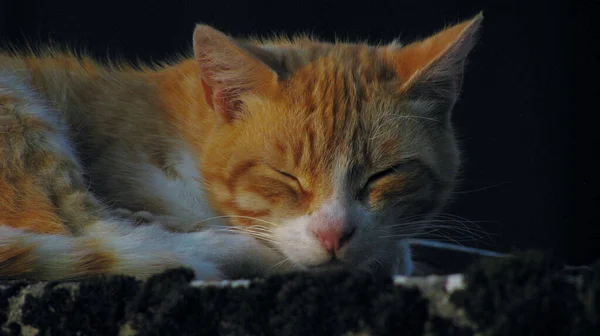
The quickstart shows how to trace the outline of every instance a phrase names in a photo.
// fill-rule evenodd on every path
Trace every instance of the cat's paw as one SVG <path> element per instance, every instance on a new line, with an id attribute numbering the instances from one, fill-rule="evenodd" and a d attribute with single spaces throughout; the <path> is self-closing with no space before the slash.
<path id="1" fill-rule="evenodd" d="M 138 211 L 134 212 L 127 209 L 122 208 L 118 208 L 111 211 L 111 215 L 114 217 L 132 222 L 136 225 L 140 225 L 157 224 L 163 228 L 172 231 L 182 231 L 181 228 L 184 227 L 185 220 L 174 216 L 159 215 L 155 215 L 148 211 Z"/>
<path id="2" fill-rule="evenodd" d="M 186 262 L 193 268 L 198 269 L 199 278 L 213 274 L 217 278 L 244 278 L 264 275 L 269 268 L 281 260 L 277 252 L 261 243 L 252 237 L 246 235 L 222 232 L 218 230 L 208 229 L 203 231 L 179 234 L 175 243 L 177 251 L 186 256 Z M 214 263 L 217 272 L 212 273 L 211 268 L 203 268 L 207 261 Z M 195 262 L 199 265 L 192 266 Z"/>
<path id="3" fill-rule="evenodd" d="M 137 225 L 142 225 L 150 223 L 156 221 L 156 216 L 147 211 L 140 211 L 134 212 L 130 210 L 123 208 L 119 208 L 111 210 L 110 215 L 113 217 L 130 221 L 134 222 Z"/>

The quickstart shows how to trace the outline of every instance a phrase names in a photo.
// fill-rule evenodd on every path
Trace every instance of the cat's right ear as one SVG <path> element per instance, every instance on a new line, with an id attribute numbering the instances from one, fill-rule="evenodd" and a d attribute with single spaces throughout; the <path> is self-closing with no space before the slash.
<path id="1" fill-rule="evenodd" d="M 476 41 L 483 17 L 481 12 L 471 19 L 447 28 L 425 39 L 400 48 L 393 44 L 386 50 L 390 56 L 391 62 L 401 80 L 400 91 L 411 94 L 417 99 L 426 101 L 435 104 L 438 108 L 434 109 L 432 117 L 437 118 L 441 112 L 447 119 L 453 106 L 457 99 L 460 92 L 466 59 Z"/>
<path id="2" fill-rule="evenodd" d="M 241 98 L 246 94 L 255 94 L 270 95 L 278 86 L 278 77 L 276 72 L 264 63 L 247 49 L 223 33 L 207 25 L 197 25 L 193 36 L 195 60 L 199 70 L 205 98 L 208 105 L 228 121 L 235 120 L 239 115 L 242 102 Z"/>

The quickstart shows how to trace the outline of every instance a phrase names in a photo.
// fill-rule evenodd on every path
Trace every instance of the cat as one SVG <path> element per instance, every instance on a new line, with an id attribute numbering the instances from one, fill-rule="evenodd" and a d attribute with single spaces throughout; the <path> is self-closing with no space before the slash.
<path id="1" fill-rule="evenodd" d="M 483 17 L 482 13 L 409 45 L 324 42 L 309 37 L 237 40 L 207 25 L 196 25 L 193 36 L 193 55 L 161 67 L 103 65 L 85 56 L 64 52 L 27 53 L 11 52 L 0 53 L 0 279 L 27 278 L 46 280 L 67 280 L 102 274 L 121 274 L 144 278 L 173 267 L 190 267 L 199 279 L 210 280 L 339 268 L 410 275 L 413 267 L 410 250 L 401 240 L 418 233 L 415 228 L 442 209 L 455 185 L 461 161 L 450 117 L 461 88 L 466 58 L 474 46 Z"/>

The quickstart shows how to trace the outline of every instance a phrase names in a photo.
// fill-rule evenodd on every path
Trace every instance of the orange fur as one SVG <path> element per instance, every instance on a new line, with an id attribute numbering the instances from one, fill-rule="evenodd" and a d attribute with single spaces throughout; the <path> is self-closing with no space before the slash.
<path id="1" fill-rule="evenodd" d="M 474 18 L 443 30 L 431 37 L 419 42 L 413 43 L 393 53 L 391 61 L 401 78 L 408 82 L 414 74 L 419 71 L 423 71 L 436 61 L 450 48 L 455 45 L 469 27 L 482 18 L 481 12 Z"/>
<path id="2" fill-rule="evenodd" d="M 82 255 L 75 268 L 84 275 L 102 274 L 114 268 L 118 260 L 118 256 L 114 256 L 110 251 L 102 250 L 101 241 L 97 239 L 86 239 L 81 241 L 76 248 L 84 252 Z"/>
<path id="3" fill-rule="evenodd" d="M 69 231 L 65 228 L 61 219 L 56 213 L 52 204 L 34 184 L 24 176 L 23 180 L 10 185 L 5 181 L 0 180 L 0 223 L 9 223 L 13 227 L 43 234 L 68 234 Z"/>
<path id="4" fill-rule="evenodd" d="M 435 158 L 423 158 L 444 186 L 435 194 L 446 195 L 452 186 L 458 161 L 455 149 L 440 148 L 454 144 L 449 130 L 440 131 L 439 140 L 422 137 L 424 127 L 395 122 L 399 110 L 404 117 L 423 112 L 412 107 L 412 90 L 424 79 L 443 76 L 432 66 L 441 59 L 455 57 L 452 51 L 481 19 L 480 15 L 406 47 L 342 43 L 325 43 L 308 39 L 240 42 L 234 40 L 212 28 L 199 25 L 194 36 L 195 57 L 165 67 L 136 69 L 125 66 L 103 66 L 88 58 L 53 52 L 41 55 L 0 55 L 0 80 L 3 71 L 34 92 L 29 99 L 17 98 L 18 92 L 0 82 L 0 130 L 13 135 L 0 138 L 0 166 L 0 224 L 31 233 L 73 235 L 80 238 L 73 249 L 78 257 L 63 265 L 64 278 L 118 271 L 122 257 L 109 250 L 100 238 L 85 236 L 110 215 L 110 205 L 186 221 L 203 221 L 195 216 L 196 199 L 179 201 L 160 190 L 200 181 L 208 202 L 216 214 L 227 216 L 226 224 L 251 229 L 255 224 L 276 223 L 316 213 L 331 199 L 342 199 L 351 204 L 365 189 L 368 194 L 362 206 L 379 216 L 394 207 L 413 175 L 393 173 L 369 185 L 369 177 L 402 162 L 425 145 Z M 37 246 L 2 242 L 0 236 L 0 277 L 33 273 Z M 33 112 L 33 106 L 57 117 L 56 124 Z M 197 177 L 184 165 L 191 161 Z M 159 263 L 152 270 L 165 268 L 169 263 Z"/>
<path id="5" fill-rule="evenodd" d="M 35 259 L 34 246 L 29 246 L 22 244 L 23 243 L 18 241 L 13 244 L 5 246 L 0 246 L 0 278 L 6 278 L 25 277 L 31 275 L 35 269 L 34 265 Z"/>

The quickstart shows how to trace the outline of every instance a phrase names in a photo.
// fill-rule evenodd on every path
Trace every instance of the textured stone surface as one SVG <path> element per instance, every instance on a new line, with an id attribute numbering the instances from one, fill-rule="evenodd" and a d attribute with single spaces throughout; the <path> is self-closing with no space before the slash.
<path id="1" fill-rule="evenodd" d="M 474 265 L 463 275 L 393 278 L 346 272 L 311 274 L 299 273 L 260 279 L 208 283 L 191 280 L 193 273 L 184 269 L 168 271 L 143 282 L 127 277 L 100 277 L 78 282 L 53 283 L 16 281 L 0 283 L 0 335 L 292 335 L 599 335 L 600 278 L 597 266 L 586 271 L 565 271 L 561 264 L 541 254 L 531 253 L 516 258 L 485 260 Z"/>

